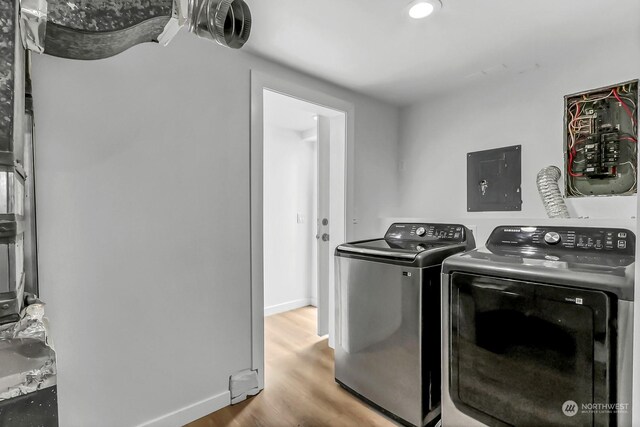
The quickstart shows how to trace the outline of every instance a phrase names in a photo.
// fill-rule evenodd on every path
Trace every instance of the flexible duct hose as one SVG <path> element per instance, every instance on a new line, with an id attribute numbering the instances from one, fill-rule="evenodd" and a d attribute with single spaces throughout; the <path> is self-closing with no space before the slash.
<path id="1" fill-rule="evenodd" d="M 545 207 L 547 214 L 550 218 L 569 218 L 570 216 L 558 185 L 558 181 L 561 176 L 561 170 L 553 165 L 548 167 L 544 168 L 538 173 L 536 182 L 539 193 Z"/>

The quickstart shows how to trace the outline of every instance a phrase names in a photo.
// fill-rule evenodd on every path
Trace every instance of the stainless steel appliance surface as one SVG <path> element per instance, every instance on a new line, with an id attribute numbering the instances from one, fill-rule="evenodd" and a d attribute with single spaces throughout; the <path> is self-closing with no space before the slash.
<path id="1" fill-rule="evenodd" d="M 443 263 L 442 278 L 442 361 L 442 422 L 444 427 L 523 426 L 631 426 L 631 395 L 635 251 L 636 237 L 630 230 L 609 228 L 504 226 L 494 229 L 485 247 L 450 257 Z"/>
<path id="2" fill-rule="evenodd" d="M 440 277 L 442 261 L 449 256 L 476 247 L 472 233 L 462 225 L 397 223 L 391 226 L 383 238 L 340 245 L 335 252 L 336 274 L 336 326 L 335 378 L 340 385 L 402 424 L 416 426 L 434 426 L 440 420 Z"/>

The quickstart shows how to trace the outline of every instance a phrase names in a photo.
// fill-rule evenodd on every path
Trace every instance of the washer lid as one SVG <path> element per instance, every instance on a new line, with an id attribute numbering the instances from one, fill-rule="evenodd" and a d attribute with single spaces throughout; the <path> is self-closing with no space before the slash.
<path id="1" fill-rule="evenodd" d="M 441 264 L 446 257 L 459 252 L 475 248 L 475 241 L 472 233 L 465 226 L 458 224 L 412 223 L 395 223 L 390 226 L 383 239 L 366 240 L 343 244 L 337 247 L 335 252 L 336 256 L 355 258 L 422 268 Z"/>
<path id="2" fill-rule="evenodd" d="M 423 267 L 440 264 L 448 256 L 465 250 L 467 246 L 463 243 L 443 243 L 395 240 L 391 239 L 374 239 L 339 245 L 336 250 L 335 256 L 374 260 L 377 261 L 398 264 L 410 264 L 416 267 Z"/>
<path id="3" fill-rule="evenodd" d="M 413 260 L 418 254 L 426 250 L 430 250 L 443 247 L 449 245 L 441 243 L 430 243 L 415 241 L 408 241 L 389 239 L 377 239 L 373 240 L 369 240 L 340 245 L 338 249 L 342 251 L 357 253 L 365 255 L 381 256 L 385 257 L 396 258 L 409 259 Z"/>

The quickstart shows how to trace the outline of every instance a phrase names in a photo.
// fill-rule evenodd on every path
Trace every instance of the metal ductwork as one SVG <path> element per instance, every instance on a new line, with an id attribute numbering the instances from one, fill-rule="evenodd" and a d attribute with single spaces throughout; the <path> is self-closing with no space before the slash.
<path id="1" fill-rule="evenodd" d="M 188 25 L 189 30 L 200 37 L 213 40 L 223 46 L 236 49 L 241 48 L 249 38 L 251 27 L 251 16 L 249 7 L 243 0 L 39 0 L 20 0 L 20 26 L 23 45 L 32 51 L 70 59 L 94 60 L 114 56 L 138 44 L 146 42 L 158 42 L 166 46 L 183 25 Z"/>
<path id="2" fill-rule="evenodd" d="M 47 54 L 64 58 L 90 60 L 106 58 L 120 53 L 135 45 L 145 42 L 157 41 L 172 18 L 173 8 L 173 0 L 157 0 L 153 1 L 135 0 L 124 1 L 120 0 L 47 0 L 46 20 L 41 20 L 41 24 L 47 27 L 43 31 L 46 35 L 42 42 L 41 51 Z M 26 25 L 22 25 L 21 30 L 25 31 Z"/>
<path id="3" fill-rule="evenodd" d="M 23 306 L 23 296 L 25 292 L 37 292 L 37 285 L 35 276 L 31 274 L 30 266 L 34 265 L 36 250 L 30 238 L 35 232 L 35 225 L 30 214 L 33 210 L 31 187 L 33 181 L 31 141 L 29 131 L 30 117 L 28 113 L 31 109 L 26 92 L 31 90 L 28 78 L 27 53 L 22 46 L 19 28 L 19 0 L 0 1 L 0 68 L 0 324 L 16 321 Z"/>
<path id="4" fill-rule="evenodd" d="M 0 56 L 2 60 L 0 64 L 0 164 L 14 165 L 13 154 L 2 154 L 14 152 L 13 147 L 22 145 L 23 138 L 22 132 L 25 103 L 25 52 L 21 45 L 18 28 L 18 0 L 0 1 Z"/>
<path id="5" fill-rule="evenodd" d="M 189 30 L 200 37 L 214 40 L 221 45 L 230 48 L 239 49 L 245 44 L 249 37 L 251 29 L 251 14 L 248 5 L 242 0 L 189 0 Z"/>

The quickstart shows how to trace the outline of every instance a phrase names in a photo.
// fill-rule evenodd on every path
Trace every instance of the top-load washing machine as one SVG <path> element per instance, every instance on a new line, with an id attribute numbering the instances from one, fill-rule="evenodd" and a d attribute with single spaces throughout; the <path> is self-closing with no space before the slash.
<path id="1" fill-rule="evenodd" d="M 440 417 L 440 275 L 442 262 L 446 257 L 476 247 L 472 234 L 463 225 L 402 223 L 391 225 L 383 239 L 368 240 L 340 245 L 336 251 L 336 315 L 335 379 L 340 385 L 401 423 L 420 427 L 436 425 Z"/>
<path id="2" fill-rule="evenodd" d="M 510 426 L 631 426 L 631 398 L 635 241 L 635 234 L 623 229 L 564 227 L 525 227 L 503 226 L 495 229 L 488 240 L 486 247 L 448 258 L 444 263 L 442 280 L 443 338 L 443 380 L 442 421 L 444 427 Z"/>

